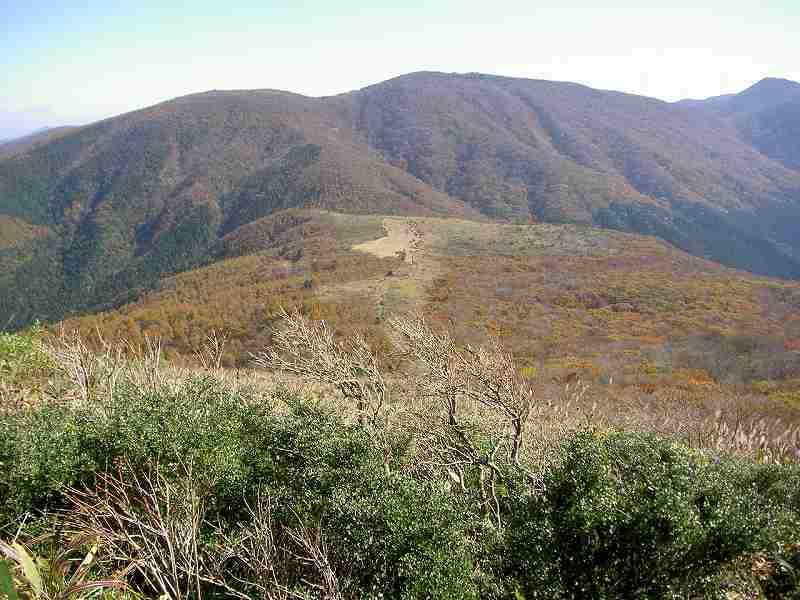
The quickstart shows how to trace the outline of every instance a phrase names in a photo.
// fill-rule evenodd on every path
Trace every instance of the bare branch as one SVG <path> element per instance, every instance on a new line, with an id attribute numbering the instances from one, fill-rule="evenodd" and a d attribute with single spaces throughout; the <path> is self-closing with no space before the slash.
<path id="1" fill-rule="evenodd" d="M 374 425 L 386 400 L 387 388 L 376 357 L 362 335 L 356 335 L 345 344 L 335 339 L 334 333 L 324 321 L 313 322 L 296 311 L 290 314 L 282 310 L 282 326 L 275 335 L 273 347 L 253 357 L 256 365 L 266 369 L 283 371 L 306 379 L 333 385 L 350 401 L 355 405 L 360 423 Z"/>

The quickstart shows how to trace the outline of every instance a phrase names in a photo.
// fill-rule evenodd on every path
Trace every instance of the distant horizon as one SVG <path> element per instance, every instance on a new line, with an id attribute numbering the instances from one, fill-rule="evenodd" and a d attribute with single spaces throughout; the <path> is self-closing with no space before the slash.
<path id="1" fill-rule="evenodd" d="M 713 0 L 674 0 L 667 6 L 623 0 L 600 4 L 586 0 L 505 0 L 501 4 L 479 0 L 408 0 L 401 4 L 385 1 L 269 0 L 195 1 L 189 6 L 145 0 L 134 3 L 109 3 L 102 0 L 30 0 L 4 3 L 0 35 L 0 68 L 6 77 L 0 108 L 0 138 L 17 137 L 42 127 L 92 122 L 178 97 L 214 89 L 281 89 L 309 96 L 331 96 L 416 71 L 497 73 L 505 76 L 570 82 L 669 101 L 704 98 L 738 92 L 766 76 L 800 81 L 800 35 L 800 5 L 794 0 L 764 0 L 756 4 Z"/>
<path id="2" fill-rule="evenodd" d="M 795 83 L 799 82 L 786 77 L 767 75 L 738 90 L 704 97 L 688 97 L 671 100 L 610 88 L 601 88 L 577 81 L 570 81 L 563 79 L 547 79 L 535 77 L 522 77 L 493 73 L 473 71 L 458 72 L 450 71 L 417 70 L 396 75 L 368 84 L 359 88 L 354 88 L 328 94 L 314 95 L 303 94 L 294 90 L 271 87 L 233 88 L 210 88 L 192 91 L 144 105 L 131 108 L 122 112 L 109 114 L 94 118 L 78 119 L 72 122 L 61 122 L 45 123 L 17 134 L 8 135 L 0 131 L 0 144 L 7 143 L 50 130 L 65 127 L 81 127 L 119 116 L 182 97 L 213 92 L 260 91 L 271 90 L 297 94 L 311 98 L 321 98 L 349 93 L 373 85 L 398 78 L 420 73 L 429 73 L 450 74 L 463 76 L 473 74 L 479 75 L 525 79 L 582 85 L 599 91 L 618 92 L 659 100 L 673 104 L 683 101 L 701 101 L 717 97 L 731 96 L 741 92 L 764 80 L 779 80 Z"/>

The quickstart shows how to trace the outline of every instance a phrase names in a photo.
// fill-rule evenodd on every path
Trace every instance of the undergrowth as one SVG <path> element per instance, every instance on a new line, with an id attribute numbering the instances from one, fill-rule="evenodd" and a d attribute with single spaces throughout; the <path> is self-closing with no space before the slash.
<path id="1" fill-rule="evenodd" d="M 501 347 L 462 348 L 421 321 L 395 320 L 399 360 L 407 365 L 403 381 L 387 382 L 365 341 L 342 342 L 320 324 L 286 314 L 286 327 L 272 350 L 257 358 L 260 365 L 300 371 L 339 390 L 318 400 L 281 386 L 269 392 L 228 378 L 212 368 L 168 379 L 156 344 L 132 361 L 110 351 L 89 361 L 82 346 L 63 340 L 46 344 L 36 340 L 0 340 L 2 373 L 22 373 L 19 362 L 30 361 L 49 383 L 36 402 L 0 410 L 0 557 L 0 594 L 34 598 L 70 598 L 101 594 L 133 597 L 338 598 L 726 598 L 735 593 L 764 598 L 794 598 L 800 594 L 800 466 L 756 461 L 690 446 L 651 433 L 619 430 L 587 421 L 584 426 L 543 436 L 541 400 Z M 79 364 L 93 377 L 79 378 Z"/>

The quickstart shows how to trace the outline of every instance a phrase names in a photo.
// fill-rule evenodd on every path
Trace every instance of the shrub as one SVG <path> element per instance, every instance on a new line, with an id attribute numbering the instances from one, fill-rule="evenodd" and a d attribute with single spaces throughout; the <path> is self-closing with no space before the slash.
<path id="1" fill-rule="evenodd" d="M 0 333 L 0 381 L 4 380 L 18 386 L 32 378 L 52 371 L 52 365 L 45 353 L 41 350 L 37 342 L 37 337 L 39 333 L 39 328 L 35 326 L 26 332 L 18 333 Z"/>
<path id="2" fill-rule="evenodd" d="M 260 410 L 239 393 L 230 391 L 211 378 L 194 378 L 173 392 L 165 387 L 154 391 L 141 391 L 128 382 L 118 385 L 113 395 L 105 399 L 101 410 L 96 406 L 73 407 L 46 405 L 7 415 L 0 419 L 0 463 L 5 472 L 0 480 L 0 524 L 24 512 L 60 506 L 59 488 L 90 483 L 95 472 L 111 469 L 116 459 L 124 457 L 138 465 L 152 462 L 191 464 L 201 478 L 217 488 L 222 498 L 241 494 L 251 468 L 247 458 L 250 437 L 259 435 L 267 418 L 267 409 Z"/>
<path id="3" fill-rule="evenodd" d="M 719 587 L 719 574 L 731 561 L 784 540 L 797 531 L 798 515 L 786 505 L 798 493 L 795 469 L 774 470 L 766 478 L 760 468 L 738 460 L 710 461 L 681 446 L 646 435 L 622 433 L 603 435 L 583 432 L 573 437 L 560 449 L 560 462 L 546 474 L 544 495 L 519 499 L 510 508 L 505 561 L 506 573 L 525 597 L 668 598 L 674 593 L 711 593 Z M 777 487 L 792 480 L 794 496 L 772 493 Z"/>
<path id="4" fill-rule="evenodd" d="M 285 529 L 308 523 L 322 531 L 330 548 L 329 558 L 340 579 L 342 589 L 360 595 L 367 591 L 393 598 L 419 598 L 428 593 L 437 598 L 473 598 L 470 563 L 465 531 L 472 518 L 469 513 L 461 510 L 443 488 L 429 482 L 421 482 L 401 473 L 387 474 L 383 466 L 383 454 L 359 426 L 345 423 L 327 410 L 289 396 L 283 396 L 290 406 L 290 413 L 273 421 L 262 446 L 253 450 L 260 454 L 252 484 L 272 497 L 274 522 Z"/>
<path id="5" fill-rule="evenodd" d="M 262 356 L 262 361 L 287 365 L 338 387 L 346 402 L 319 405 L 281 390 L 268 397 L 227 385 L 207 374 L 170 385 L 154 359 L 138 371 L 111 364 L 112 377 L 101 374 L 93 385 L 72 376 L 84 393 L 73 401 L 36 404 L 0 413 L 0 529 L 23 513 L 59 509 L 56 527 L 43 516 L 35 526 L 79 533 L 81 539 L 97 540 L 99 561 L 108 572 L 139 572 L 128 577 L 140 593 L 181 597 L 211 595 L 279 597 L 494 598 L 667 598 L 721 595 L 723 574 L 751 567 L 769 598 L 797 596 L 800 517 L 800 467 L 755 464 L 737 459 L 713 459 L 688 447 L 645 434 L 580 432 L 544 445 L 536 463 L 524 451 L 525 434 L 539 414 L 533 386 L 518 375 L 512 356 L 500 349 L 460 348 L 450 338 L 409 322 L 396 322 L 411 367 L 405 393 L 395 403 L 366 343 L 339 344 L 330 331 L 298 321 L 297 335 L 283 338 L 289 358 Z M 161 564 L 151 562 L 157 551 L 183 547 L 183 567 L 171 569 L 169 585 L 155 585 Z M 93 357 L 82 345 L 78 362 L 66 362 L 80 366 Z"/>
<path id="6" fill-rule="evenodd" d="M 319 529 L 324 534 L 333 568 L 340 574 L 341 588 L 359 594 L 368 590 L 399 598 L 415 598 L 428 591 L 438 598 L 471 598 L 470 563 L 465 533 L 470 518 L 440 486 L 401 474 L 387 474 L 383 466 L 383 454 L 357 425 L 348 424 L 327 411 L 284 393 L 277 398 L 288 405 L 288 414 L 272 414 L 264 402 L 229 389 L 210 377 L 194 378 L 176 390 L 141 391 L 128 384 L 121 384 L 100 410 L 44 406 L 0 420 L 0 458 L 4 471 L 0 479 L 0 513 L 5 523 L 27 510 L 69 508 L 61 493 L 67 485 L 92 493 L 97 475 L 115 471 L 118 464 L 142 473 L 157 465 L 173 479 L 190 467 L 193 479 L 204 490 L 206 522 L 200 534 L 204 543 L 248 524 L 248 508 L 265 492 L 272 498 L 275 535 L 285 547 L 293 548 L 289 532 L 299 527 Z M 288 585 L 302 586 L 303 565 L 298 563 L 281 575 Z"/>

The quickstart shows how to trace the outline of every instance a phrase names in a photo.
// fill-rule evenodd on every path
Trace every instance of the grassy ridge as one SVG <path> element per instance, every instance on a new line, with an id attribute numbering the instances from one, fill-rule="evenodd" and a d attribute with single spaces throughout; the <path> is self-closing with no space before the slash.
<path id="1" fill-rule="evenodd" d="M 455 322 L 459 340 L 481 343 L 488 334 L 501 335 L 528 372 L 546 380 L 576 377 L 659 397 L 672 394 L 703 398 L 736 389 L 739 395 L 769 396 L 772 411 L 795 422 L 800 410 L 798 356 L 800 345 L 800 289 L 797 284 L 747 275 L 687 255 L 656 240 L 575 226 L 535 225 L 497 225 L 445 219 L 415 219 L 424 244 L 411 266 L 393 258 L 380 259 L 350 249 L 352 245 L 381 237 L 381 218 L 298 211 L 260 220 L 224 238 L 219 252 L 228 259 L 164 280 L 156 291 L 120 309 L 65 322 L 91 340 L 99 330 L 107 340 L 128 338 L 141 343 L 145 336 L 161 336 L 172 359 L 192 362 L 193 349 L 213 330 L 229 334 L 225 365 L 247 366 L 251 355 L 270 339 L 279 307 L 300 306 L 307 314 L 330 321 L 343 335 L 360 330 L 377 343 L 386 336 L 383 314 L 420 308 L 437 323 Z"/>

